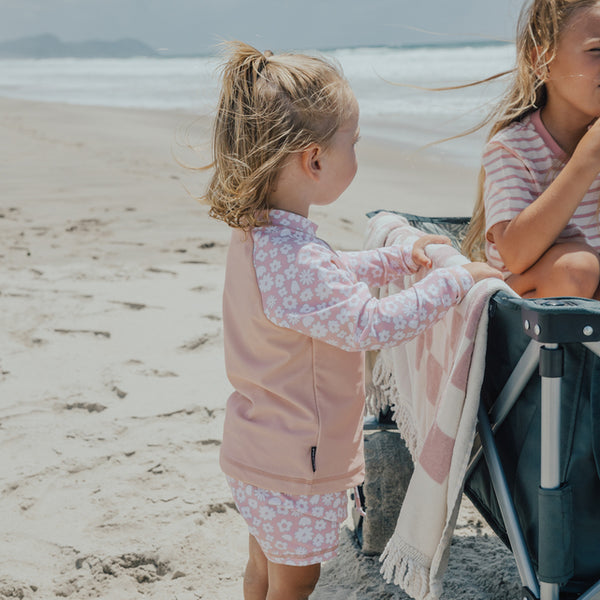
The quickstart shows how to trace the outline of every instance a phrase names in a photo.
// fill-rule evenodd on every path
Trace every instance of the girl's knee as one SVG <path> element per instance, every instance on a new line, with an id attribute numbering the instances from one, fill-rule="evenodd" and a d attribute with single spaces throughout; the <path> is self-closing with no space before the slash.
<path id="1" fill-rule="evenodd" d="M 600 281 L 600 261 L 598 255 L 594 252 L 585 248 L 564 253 L 555 261 L 552 268 L 551 279 L 555 281 L 559 292 L 562 295 L 578 296 L 590 298 L 594 295 Z"/>
<path id="2" fill-rule="evenodd" d="M 303 600 L 308 599 L 310 595 L 314 590 L 318 582 L 320 575 L 320 564 L 311 565 L 303 567 L 296 567 L 284 565 L 277 565 L 273 563 L 269 563 L 269 588 L 267 600 Z"/>

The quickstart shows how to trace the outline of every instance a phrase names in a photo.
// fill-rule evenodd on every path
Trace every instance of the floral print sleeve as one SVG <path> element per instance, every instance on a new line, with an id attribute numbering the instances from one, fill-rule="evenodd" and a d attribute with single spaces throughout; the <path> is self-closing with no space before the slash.
<path id="1" fill-rule="evenodd" d="M 298 222 L 289 216 L 294 227 L 270 226 L 253 230 L 254 263 L 265 314 L 273 323 L 299 332 L 349 351 L 371 350 L 398 345 L 413 338 L 442 317 L 450 307 L 458 303 L 473 284 L 473 279 L 464 268 L 436 269 L 414 286 L 399 293 L 380 299 L 372 297 L 367 282 L 358 280 L 362 270 L 372 269 L 374 257 L 371 252 L 352 253 L 352 269 L 348 263 L 347 257 L 341 258 L 324 242 L 316 237 L 310 221 Z M 376 260 L 382 272 L 376 273 L 375 277 L 383 277 L 385 273 L 399 275 L 395 268 L 389 269 Z M 404 272 L 412 270 L 410 265 L 404 264 Z"/>
<path id="2" fill-rule="evenodd" d="M 418 268 L 412 258 L 412 246 L 392 246 L 383 248 L 354 252 L 341 252 L 337 253 L 338 258 L 356 275 L 359 281 L 363 281 L 370 286 L 382 286 L 387 284 L 402 275 L 416 272 Z"/>

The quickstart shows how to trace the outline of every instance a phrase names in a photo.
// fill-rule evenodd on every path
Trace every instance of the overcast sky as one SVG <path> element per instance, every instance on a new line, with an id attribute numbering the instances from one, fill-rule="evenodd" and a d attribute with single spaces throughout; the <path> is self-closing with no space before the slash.
<path id="1" fill-rule="evenodd" d="M 44 33 L 54 33 L 66 41 L 79 41 L 92 38 L 111 40 L 127 37 L 139 39 L 156 49 L 168 48 L 171 53 L 203 53 L 212 51 L 220 39 L 240 39 L 263 49 L 322 49 L 363 45 L 396 45 L 484 39 L 513 39 L 516 19 L 524 0 L 221 0 L 0 0 L 0 41 Z"/>

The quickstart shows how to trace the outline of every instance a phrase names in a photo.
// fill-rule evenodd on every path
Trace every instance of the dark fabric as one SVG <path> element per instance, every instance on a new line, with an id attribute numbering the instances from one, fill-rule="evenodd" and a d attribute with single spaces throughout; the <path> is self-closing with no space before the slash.
<path id="1" fill-rule="evenodd" d="M 573 503 L 572 488 L 568 485 L 564 485 L 557 489 L 538 489 L 539 513 L 541 517 L 539 529 L 539 569 L 538 573 L 540 580 L 549 583 L 565 584 L 574 576 L 573 519 Z"/>
<path id="2" fill-rule="evenodd" d="M 445 235 L 450 238 L 454 247 L 460 250 L 460 245 L 465 235 L 470 221 L 470 217 L 429 217 L 421 216 L 389 210 L 383 211 L 375 211 L 367 213 L 368 218 L 372 217 L 380 212 L 387 212 L 400 215 L 407 219 L 410 225 L 426 233 L 440 235 Z"/>
<path id="3" fill-rule="evenodd" d="M 573 574 L 563 588 L 567 591 L 582 591 L 600 579 L 600 471 L 597 466 L 600 455 L 600 358 L 580 344 L 564 344 L 564 374 L 561 387 L 561 480 L 572 488 L 572 504 Z M 496 443 L 530 554 L 535 566 L 539 567 L 539 532 L 538 528 L 540 471 L 540 420 L 541 380 L 536 372 L 532 377 L 505 421 L 496 431 Z M 500 293 L 491 299 L 485 374 L 482 390 L 482 400 L 489 409 L 501 390 L 529 341 L 521 326 L 520 310 Z M 481 460 L 465 486 L 466 493 L 507 546 L 508 540 L 498 505 L 492 489 L 485 461 Z M 554 537 L 569 524 L 556 523 Z"/>

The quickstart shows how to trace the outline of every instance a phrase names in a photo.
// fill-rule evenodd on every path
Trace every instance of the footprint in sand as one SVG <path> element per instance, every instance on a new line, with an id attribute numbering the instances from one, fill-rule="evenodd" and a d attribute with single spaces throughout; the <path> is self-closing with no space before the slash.
<path id="1" fill-rule="evenodd" d="M 203 346 L 216 336 L 212 336 L 205 334 L 186 342 L 179 347 L 179 350 L 188 351 L 193 351 Z"/>
<path id="2" fill-rule="evenodd" d="M 76 403 L 67 404 L 63 407 L 67 410 L 86 410 L 90 413 L 98 413 L 104 411 L 107 407 L 101 404 L 97 403 L 76 402 Z"/>
<path id="3" fill-rule="evenodd" d="M 214 514 L 221 514 L 226 513 L 229 508 L 237 512 L 237 508 L 234 502 L 229 501 L 227 502 L 217 503 L 211 504 L 205 509 L 204 513 L 206 517 L 210 517 Z"/>

